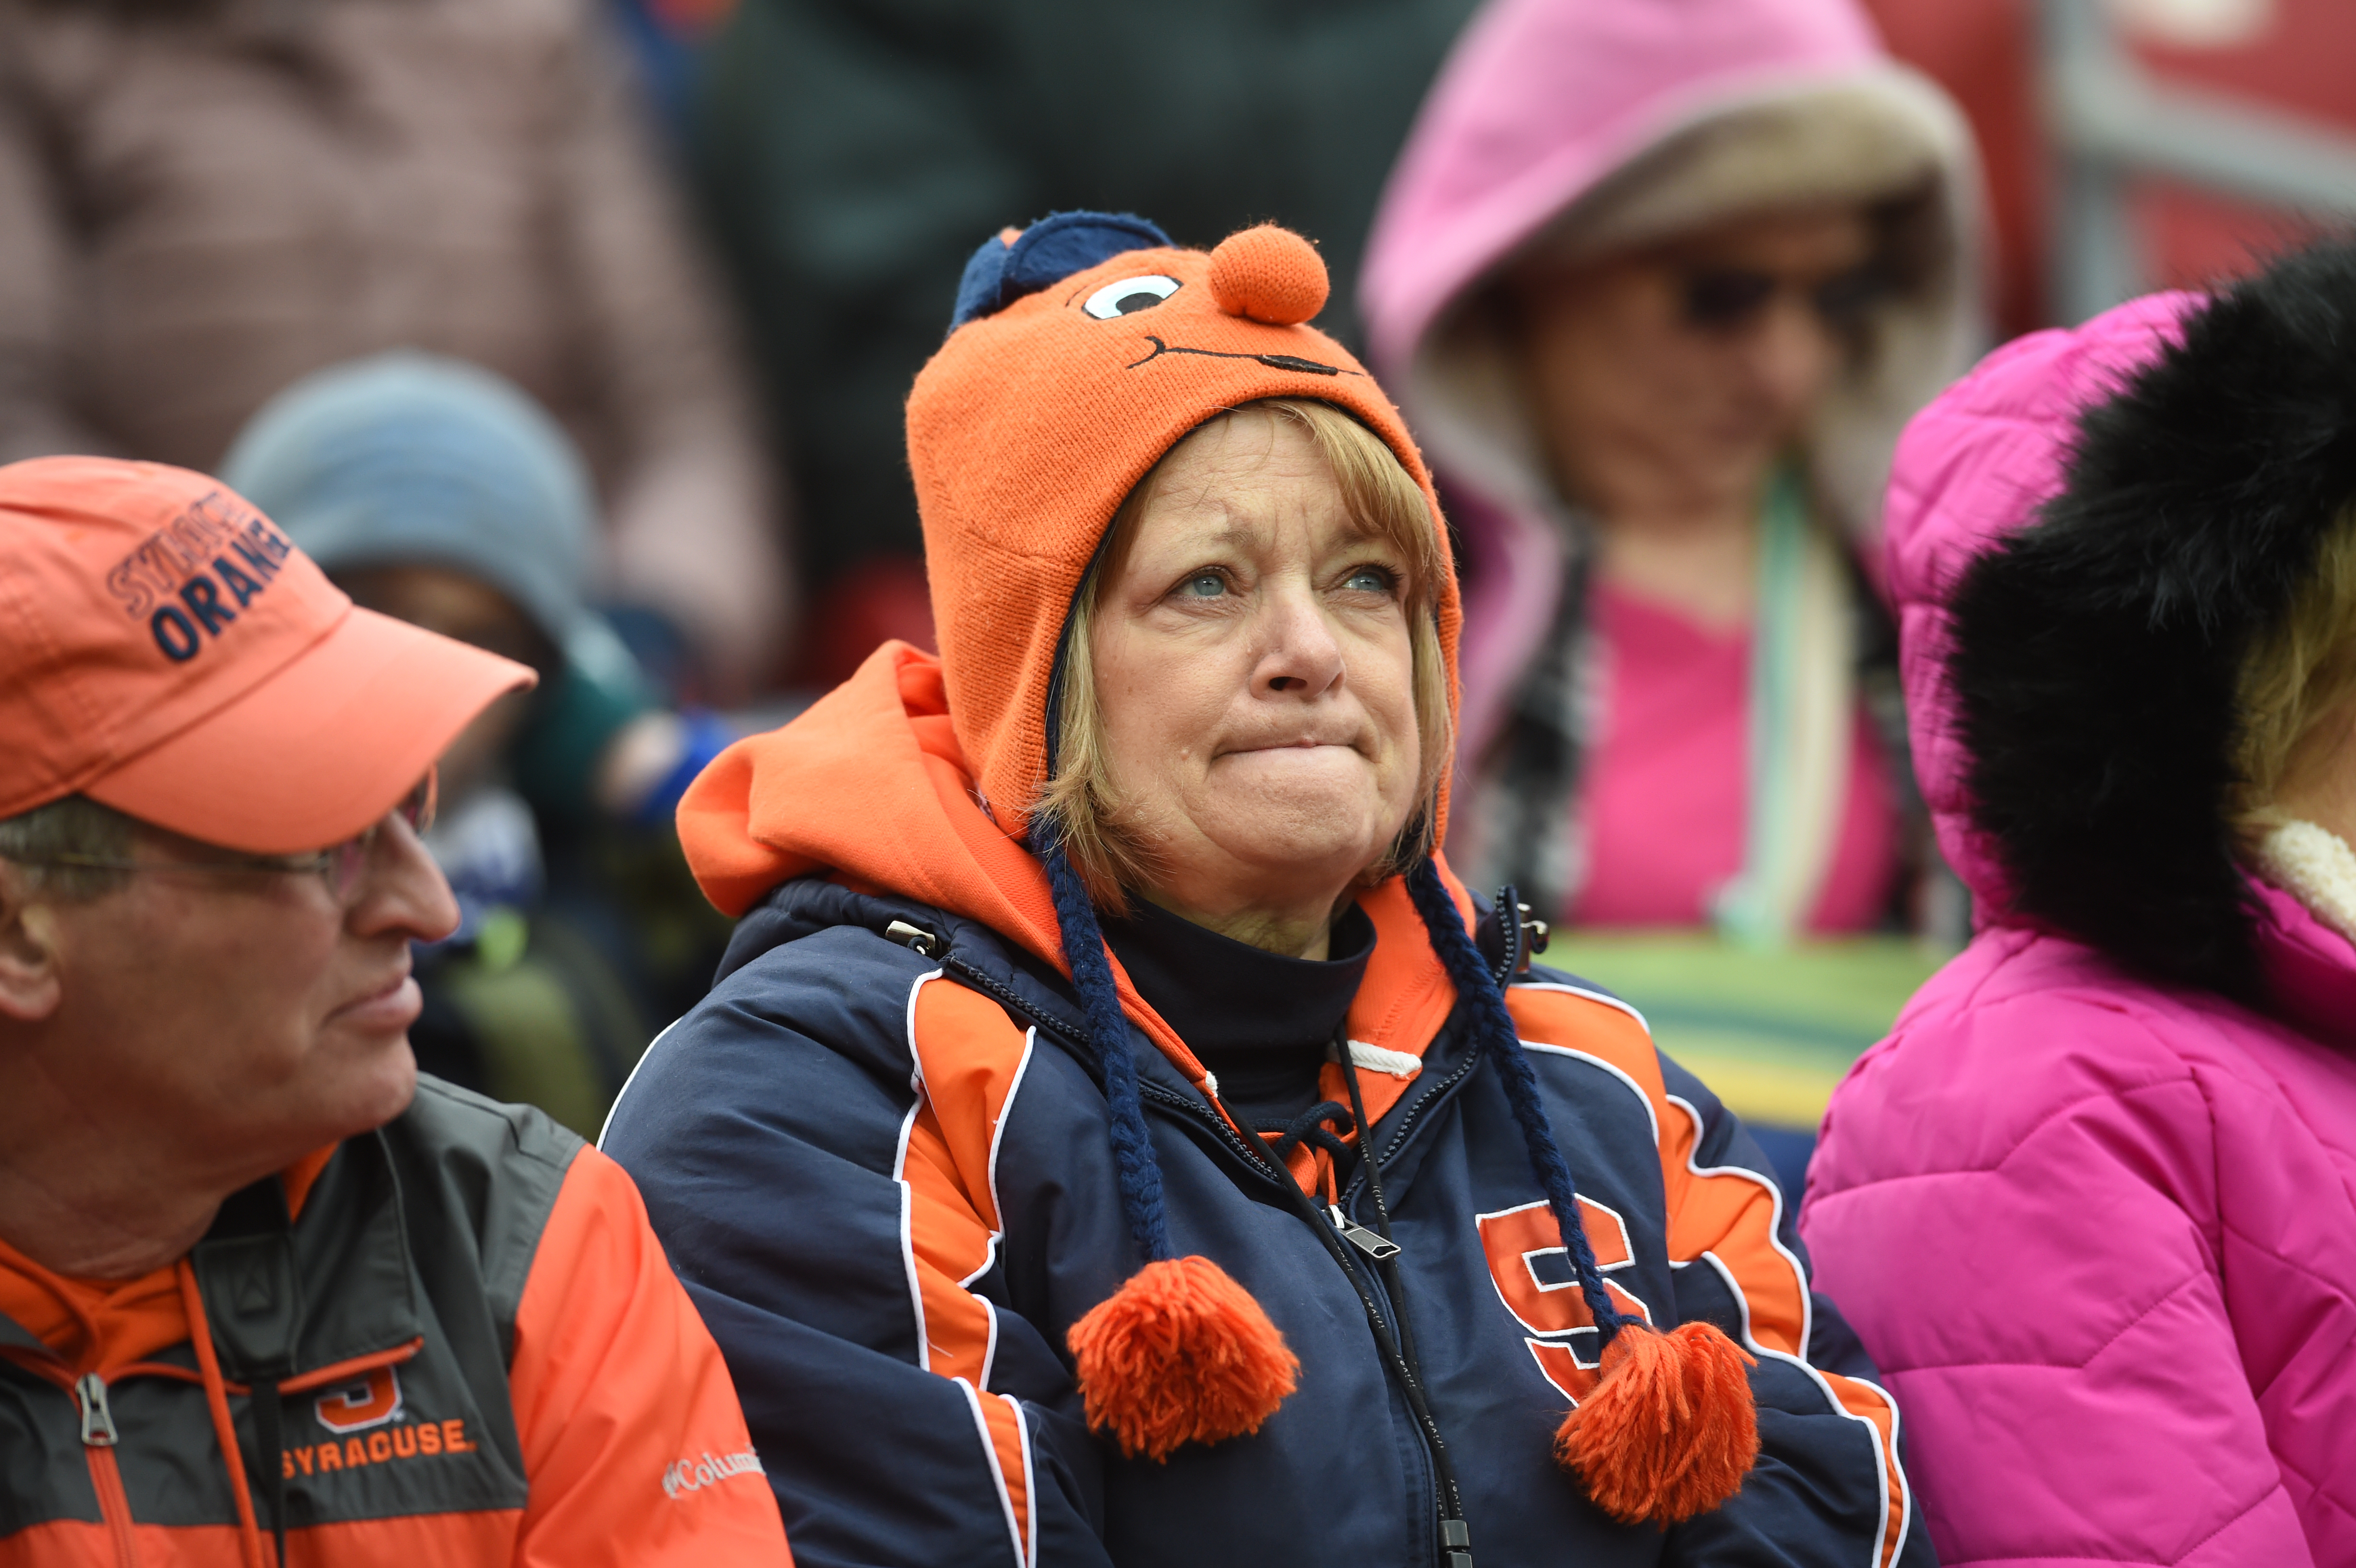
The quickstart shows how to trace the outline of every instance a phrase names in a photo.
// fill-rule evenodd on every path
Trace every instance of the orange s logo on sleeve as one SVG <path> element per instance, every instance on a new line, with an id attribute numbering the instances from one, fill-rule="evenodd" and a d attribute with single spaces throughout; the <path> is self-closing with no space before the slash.
<path id="1" fill-rule="evenodd" d="M 1568 1261 L 1568 1251 L 1548 1202 L 1542 1200 L 1474 1217 L 1491 1275 L 1502 1304 L 1525 1332 L 1525 1340 L 1544 1377 L 1574 1403 L 1595 1385 L 1597 1364 L 1593 1317 L 1567 1265 L 1553 1282 L 1540 1279 L 1537 1261 L 1552 1255 Z M 1630 1266 L 1633 1256 L 1624 1221 L 1617 1211 L 1580 1196 L 1583 1227 L 1601 1273 Z M 1622 1314 L 1652 1322 L 1647 1305 L 1607 1277 L 1603 1285 Z"/>

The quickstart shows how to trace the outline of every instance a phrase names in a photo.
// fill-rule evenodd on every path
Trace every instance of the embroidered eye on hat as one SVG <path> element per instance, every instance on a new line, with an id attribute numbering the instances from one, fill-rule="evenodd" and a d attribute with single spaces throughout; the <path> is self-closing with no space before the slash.
<path id="1" fill-rule="evenodd" d="M 220 482 L 182 468 L 103 458 L 54 456 L 0 466 L 0 818 L 78 793 L 172 832 L 248 853 L 294 853 L 338 842 L 383 817 L 477 714 L 500 695 L 532 685 L 529 667 L 356 606 L 268 520 Z"/>

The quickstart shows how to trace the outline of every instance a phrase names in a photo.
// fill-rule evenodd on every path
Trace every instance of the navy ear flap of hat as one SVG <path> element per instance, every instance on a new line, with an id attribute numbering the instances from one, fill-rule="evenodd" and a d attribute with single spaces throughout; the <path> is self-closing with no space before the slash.
<path id="1" fill-rule="evenodd" d="M 975 251 L 964 268 L 949 330 L 953 332 L 973 319 L 993 314 L 1019 299 L 1114 257 L 1136 250 L 1170 248 L 1174 243 L 1159 226 L 1136 215 L 1070 211 L 1055 213 L 1024 229 L 1010 242 L 1004 236 L 992 236 Z"/>

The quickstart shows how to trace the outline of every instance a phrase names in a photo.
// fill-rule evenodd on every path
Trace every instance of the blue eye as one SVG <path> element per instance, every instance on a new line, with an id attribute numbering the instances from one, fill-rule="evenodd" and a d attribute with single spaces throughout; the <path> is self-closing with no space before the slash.
<path id="1" fill-rule="evenodd" d="M 1344 587 L 1354 591 L 1389 593 L 1396 585 L 1392 574 L 1383 569 L 1369 565 L 1355 569 L 1344 581 Z"/>
<path id="2" fill-rule="evenodd" d="M 1182 592 L 1189 596 L 1203 598 L 1216 596 L 1226 592 L 1226 583 L 1223 577 L 1215 572 L 1205 571 L 1190 578 L 1182 587 Z"/>

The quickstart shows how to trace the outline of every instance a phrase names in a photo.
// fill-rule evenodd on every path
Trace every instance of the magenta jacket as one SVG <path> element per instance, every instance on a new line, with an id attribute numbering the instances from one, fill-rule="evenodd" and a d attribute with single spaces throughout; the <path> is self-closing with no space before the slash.
<path id="1" fill-rule="evenodd" d="M 2140 431 L 2144 517 L 2176 504 L 2170 472 L 2232 453 L 2178 456 L 2211 436 L 2199 405 L 2222 377 L 2246 375 L 2261 393 L 2306 375 L 2356 378 L 2339 367 L 2238 365 L 2203 377 L 2197 360 L 2254 341 L 2247 324 L 2199 339 L 2201 302 L 2182 294 L 2137 301 L 2073 332 L 2046 332 L 2004 347 L 1914 420 L 1899 446 L 1885 515 L 1890 588 L 1900 606 L 1916 767 L 1949 861 L 1973 888 L 1982 929 L 1857 1065 L 1830 1104 L 1801 1223 L 1826 1289 L 1840 1300 L 1906 1411 L 1911 1469 L 1944 1563 L 2293 1564 L 2356 1563 L 2356 946 L 2291 895 L 2254 880 L 2221 925 L 2256 979 L 2249 1006 L 2206 987 L 2146 977 L 2019 906 L 2008 848 L 1975 816 L 1950 667 L 1950 595 L 1969 564 L 2061 490 L 2079 411 L 2166 359 L 2177 432 Z M 2139 800 L 2169 786 L 2122 757 L 2123 792 Z M 2180 846 L 2155 836 L 2151 858 L 2161 869 Z M 2208 722 L 2186 685 L 2186 724 Z M 2286 429 L 2292 416 L 2269 411 L 2256 428 Z"/>

